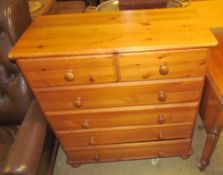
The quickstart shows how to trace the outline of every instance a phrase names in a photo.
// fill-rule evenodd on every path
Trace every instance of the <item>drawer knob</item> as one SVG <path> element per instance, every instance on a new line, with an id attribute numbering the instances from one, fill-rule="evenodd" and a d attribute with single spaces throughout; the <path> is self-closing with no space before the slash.
<path id="1" fill-rule="evenodd" d="M 90 126 L 88 122 L 88 120 L 84 120 L 84 121 L 81 126 L 83 129 L 88 129 Z"/>
<path id="2" fill-rule="evenodd" d="M 161 75 L 167 75 L 169 73 L 169 69 L 167 65 L 164 63 L 160 65 L 159 71 Z"/>
<path id="3" fill-rule="evenodd" d="M 158 136 L 158 140 L 162 140 L 166 138 L 165 137 L 163 133 L 164 132 L 159 131 L 161 132 L 159 132 L 157 138 Z"/>
<path id="4" fill-rule="evenodd" d="M 94 159 L 96 161 L 100 161 L 100 154 L 98 153 L 96 153 Z"/>
<path id="5" fill-rule="evenodd" d="M 74 80 L 74 76 L 73 72 L 69 71 L 67 71 L 64 76 L 64 79 L 67 81 L 73 81 Z"/>
<path id="6" fill-rule="evenodd" d="M 159 115 L 157 121 L 159 124 L 164 124 L 165 122 L 165 117 L 163 115 Z"/>
<path id="7" fill-rule="evenodd" d="M 83 105 L 80 97 L 77 97 L 75 101 L 74 102 L 74 106 L 78 108 L 82 107 Z"/>
<path id="8" fill-rule="evenodd" d="M 95 139 L 92 135 L 92 137 L 90 137 L 89 142 L 88 140 L 89 145 L 95 145 Z"/>
<path id="9" fill-rule="evenodd" d="M 165 102 L 167 99 L 167 97 L 164 91 L 160 91 L 158 96 L 158 100 L 161 102 Z"/>

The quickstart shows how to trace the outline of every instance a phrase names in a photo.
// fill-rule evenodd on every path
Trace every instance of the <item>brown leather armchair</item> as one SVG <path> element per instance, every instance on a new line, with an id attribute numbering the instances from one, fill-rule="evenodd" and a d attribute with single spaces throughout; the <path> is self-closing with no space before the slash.
<path id="1" fill-rule="evenodd" d="M 10 62 L 7 55 L 12 47 L 30 23 L 31 19 L 29 14 L 28 5 L 26 0 L 0 0 L 0 174 L 6 175 L 10 174 L 11 175 L 40 175 L 51 174 L 53 169 L 58 146 L 58 144 L 53 134 L 47 124 L 39 107 L 33 98 L 31 93 L 19 70 L 15 64 Z"/>

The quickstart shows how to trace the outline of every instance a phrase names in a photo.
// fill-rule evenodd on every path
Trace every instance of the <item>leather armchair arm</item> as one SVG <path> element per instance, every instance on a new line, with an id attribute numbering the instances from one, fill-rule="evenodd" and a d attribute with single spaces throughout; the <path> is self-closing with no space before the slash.
<path id="1" fill-rule="evenodd" d="M 6 163 L 3 169 L 2 175 L 34 175 L 39 165 L 39 163 L 43 149 L 47 128 L 47 124 L 37 104 L 33 101 L 30 106 L 28 111 L 24 119 L 16 136 L 15 141 L 10 150 L 6 160 Z"/>
<path id="2" fill-rule="evenodd" d="M 7 33 L 10 38 L 10 39 L 13 44 L 13 46 L 28 26 L 30 25 L 31 21 L 31 17 L 29 12 L 28 1 L 29 0 L 0 0 L 0 29 L 1 29 Z"/>

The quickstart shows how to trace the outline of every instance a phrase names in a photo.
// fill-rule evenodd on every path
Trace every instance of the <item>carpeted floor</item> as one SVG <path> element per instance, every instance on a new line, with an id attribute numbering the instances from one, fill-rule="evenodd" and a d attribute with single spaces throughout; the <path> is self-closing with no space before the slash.
<path id="1" fill-rule="evenodd" d="M 127 161 L 107 163 L 93 164 L 88 164 L 82 165 L 78 168 L 73 168 L 66 163 L 66 158 L 64 152 L 60 147 L 58 154 L 54 172 L 54 175 L 222 175 L 223 173 L 223 153 L 222 155 L 223 149 L 223 134 L 218 143 L 217 147 L 210 164 L 204 172 L 200 172 L 197 167 L 199 162 L 203 144 L 204 144 L 206 134 L 200 119 L 197 124 L 193 141 L 193 150 L 194 150 L 192 155 L 189 159 L 185 160 L 177 157 L 171 158 L 164 158 L 160 159 L 156 165 L 152 165 L 152 159 L 142 160 Z"/>

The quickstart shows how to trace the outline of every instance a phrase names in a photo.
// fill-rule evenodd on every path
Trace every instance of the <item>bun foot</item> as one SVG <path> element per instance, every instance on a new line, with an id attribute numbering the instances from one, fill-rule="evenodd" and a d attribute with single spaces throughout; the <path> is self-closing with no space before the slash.
<path id="1" fill-rule="evenodd" d="M 67 161 L 67 163 L 74 168 L 77 168 L 81 166 L 81 164 L 79 163 L 73 163 L 71 160 L 70 162 L 68 158 Z"/>
<path id="2" fill-rule="evenodd" d="M 200 161 L 199 166 L 198 164 L 198 168 L 201 172 L 205 170 L 209 163 L 205 161 Z"/>
<path id="3" fill-rule="evenodd" d="M 188 154 L 186 155 L 182 155 L 181 158 L 185 160 L 189 158 L 191 156 Z"/>
<path id="4" fill-rule="evenodd" d="M 70 165 L 74 168 L 77 168 L 81 166 L 82 165 L 77 163 L 75 164 Z"/>
<path id="5" fill-rule="evenodd" d="M 184 155 L 181 156 L 182 159 L 188 159 L 191 155 L 193 151 L 192 150 L 191 148 L 188 153 Z"/>

